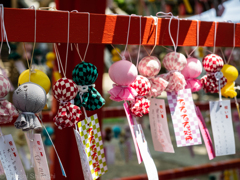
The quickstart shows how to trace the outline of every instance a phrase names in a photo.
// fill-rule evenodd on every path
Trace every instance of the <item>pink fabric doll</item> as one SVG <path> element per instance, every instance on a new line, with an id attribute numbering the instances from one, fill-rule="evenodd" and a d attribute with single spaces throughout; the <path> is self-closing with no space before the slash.
<path id="1" fill-rule="evenodd" d="M 192 57 L 188 57 L 190 58 L 187 58 L 187 64 L 181 72 L 185 78 L 187 85 L 186 84 L 185 89 L 191 89 L 192 92 L 195 92 L 199 91 L 202 87 L 202 85 L 201 80 L 197 79 L 196 78 L 201 74 L 202 70 L 202 66 L 201 62 L 197 59 Z"/>

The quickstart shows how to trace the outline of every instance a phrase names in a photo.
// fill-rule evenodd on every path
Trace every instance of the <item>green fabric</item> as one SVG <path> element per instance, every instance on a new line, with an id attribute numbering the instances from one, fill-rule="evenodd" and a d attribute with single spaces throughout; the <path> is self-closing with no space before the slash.
<path id="1" fill-rule="evenodd" d="M 74 82 L 78 85 L 84 86 L 85 85 L 90 85 L 94 84 L 98 76 L 98 72 L 96 66 L 93 65 L 93 64 L 85 62 L 82 62 L 75 67 L 72 73 L 72 77 Z M 90 86 L 88 86 L 88 92 L 83 93 L 82 98 L 82 103 L 78 93 L 74 100 L 76 106 L 83 107 L 87 108 L 85 109 L 91 111 L 99 109 L 105 104 L 105 100 L 104 99 L 101 95 L 94 87 Z"/>

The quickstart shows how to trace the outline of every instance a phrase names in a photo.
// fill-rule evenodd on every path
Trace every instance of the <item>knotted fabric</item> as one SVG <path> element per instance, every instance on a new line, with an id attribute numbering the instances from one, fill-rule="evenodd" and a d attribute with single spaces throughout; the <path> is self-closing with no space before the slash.
<path id="1" fill-rule="evenodd" d="M 80 107 L 85 107 L 87 111 L 88 110 L 91 111 L 99 109 L 105 104 L 105 100 L 104 99 L 101 95 L 95 88 L 94 84 L 98 76 L 98 72 L 96 66 L 90 63 L 84 62 L 82 62 L 75 67 L 72 73 L 72 77 L 74 82 L 79 86 L 79 92 L 75 98 L 74 100 L 75 104 L 76 105 Z M 81 94 L 81 99 L 80 97 Z"/>
<path id="2" fill-rule="evenodd" d="M 221 72 L 220 72 L 224 64 L 224 63 L 221 57 L 215 54 L 210 54 L 206 56 L 205 56 L 202 62 L 204 68 L 208 74 L 202 77 L 201 79 L 202 85 L 203 83 L 203 88 L 206 93 L 217 93 L 226 85 L 227 81 L 227 79 L 223 76 Z M 219 74 L 220 76 L 219 80 L 216 79 L 216 75 Z M 220 83 L 220 88 L 219 86 Z"/>
<path id="3" fill-rule="evenodd" d="M 34 130 L 37 132 L 41 132 L 42 128 L 38 118 L 35 114 L 41 112 L 44 107 L 46 104 L 46 93 L 44 89 L 40 86 L 37 84 L 29 82 L 28 82 L 21 85 L 14 91 L 13 98 L 13 103 L 16 108 L 21 112 L 16 121 L 14 124 L 16 128 L 21 129 L 24 131 Z"/>
<path id="4" fill-rule="evenodd" d="M 82 113 L 79 107 L 71 103 L 70 101 L 75 98 L 78 92 L 78 88 L 76 84 L 70 79 L 68 79 L 64 77 L 64 78 L 59 79 L 54 85 L 53 88 L 53 92 L 54 96 L 59 103 L 59 108 L 57 114 L 54 118 L 53 120 L 56 126 L 58 126 L 59 129 L 62 129 L 67 127 L 71 127 L 75 126 L 76 123 L 80 121 L 80 116 Z"/>
<path id="5" fill-rule="evenodd" d="M 4 98 L 8 93 L 10 90 L 11 86 L 9 80 L 2 75 L 0 75 L 0 124 L 4 124 L 12 122 L 13 116 L 17 116 L 18 114 L 17 110 L 15 108 L 9 101 L 4 99 Z"/>
<path id="6" fill-rule="evenodd" d="M 137 96 L 137 94 L 136 90 L 129 86 L 123 86 L 115 84 L 113 84 L 113 88 L 107 92 L 111 95 L 110 98 L 111 99 L 114 101 L 120 102 L 121 101 L 127 101 L 125 100 L 129 101 L 134 100 L 135 96 Z"/>
<path id="7" fill-rule="evenodd" d="M 136 116 L 141 117 L 145 114 L 148 114 L 150 105 L 150 101 L 144 97 L 148 95 L 151 89 L 151 85 L 148 79 L 147 78 L 140 75 L 138 75 L 135 81 L 129 86 L 135 89 L 138 95 L 136 96 L 134 101 L 131 101 L 130 106 L 130 111 Z"/>
<path id="8" fill-rule="evenodd" d="M 163 60 L 163 64 L 165 67 L 169 72 L 165 74 L 161 74 L 160 77 L 161 77 L 167 81 L 168 81 L 168 85 L 165 90 L 168 92 L 176 91 L 174 92 L 176 92 L 185 88 L 186 82 L 184 77 L 181 73 L 180 71 L 184 68 L 187 63 L 187 61 L 184 55 L 180 53 L 175 52 L 171 52 L 166 55 Z"/>
<path id="9" fill-rule="evenodd" d="M 157 57 L 151 56 L 146 56 L 148 57 L 144 57 L 140 62 L 138 68 L 139 73 L 143 76 L 149 79 L 149 80 L 151 87 L 150 91 L 148 95 L 150 97 L 156 97 L 160 95 L 165 89 L 168 85 L 168 82 L 161 77 L 156 75 L 160 72 L 161 66 L 161 64 Z"/>

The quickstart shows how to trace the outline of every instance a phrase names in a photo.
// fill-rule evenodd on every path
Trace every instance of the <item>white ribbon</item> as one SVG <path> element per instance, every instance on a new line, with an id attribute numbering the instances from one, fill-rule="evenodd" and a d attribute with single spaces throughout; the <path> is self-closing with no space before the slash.
<path id="1" fill-rule="evenodd" d="M 88 88 L 89 86 L 94 87 L 95 87 L 95 84 L 90 84 L 92 85 L 82 85 L 84 86 L 78 85 L 79 96 L 80 94 L 81 96 L 86 92 L 88 92 Z"/>

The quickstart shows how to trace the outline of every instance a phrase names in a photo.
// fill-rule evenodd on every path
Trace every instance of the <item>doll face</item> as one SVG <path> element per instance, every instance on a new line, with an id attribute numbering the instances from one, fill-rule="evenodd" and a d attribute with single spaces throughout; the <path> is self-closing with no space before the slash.
<path id="1" fill-rule="evenodd" d="M 46 103 L 46 94 L 44 89 L 40 86 L 36 84 L 32 83 L 25 83 L 20 86 L 14 91 L 13 98 L 13 103 L 17 109 L 18 109 L 23 112 L 31 112 L 36 113 L 41 111 L 44 107 Z"/>

